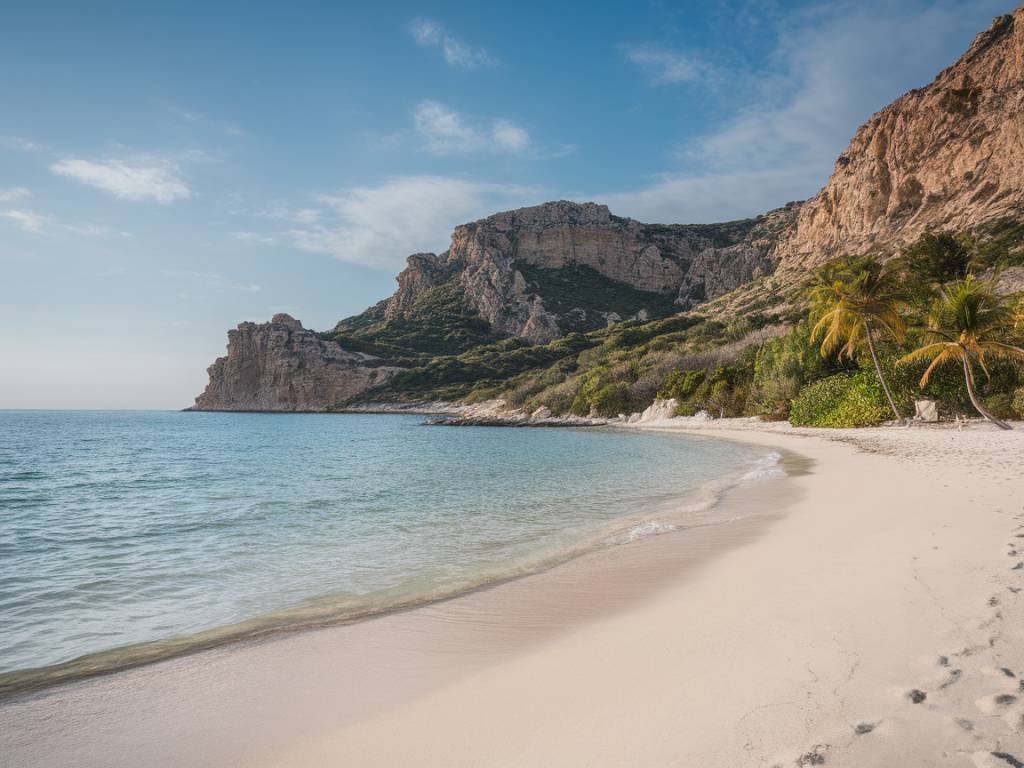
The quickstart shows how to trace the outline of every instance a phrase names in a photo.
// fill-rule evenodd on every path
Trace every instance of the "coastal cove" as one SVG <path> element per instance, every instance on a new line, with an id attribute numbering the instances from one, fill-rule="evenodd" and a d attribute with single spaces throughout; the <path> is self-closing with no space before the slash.
<path id="1" fill-rule="evenodd" d="M 57 765 L 61 755 L 75 754 L 78 765 L 319 765 L 332 762 L 365 765 L 523 765 L 548 760 L 560 765 L 685 764 L 791 764 L 806 754 L 827 756 L 829 766 L 870 764 L 996 766 L 990 752 L 1021 753 L 1015 676 L 1024 666 L 1024 616 L 1014 544 L 1023 528 L 1020 430 L 1005 434 L 975 423 L 968 429 L 797 430 L 736 419 L 704 423 L 672 418 L 649 428 L 698 433 L 810 457 L 813 470 L 742 487 L 727 496 L 725 507 L 756 508 L 757 514 L 732 523 L 649 537 L 462 597 L 362 622 L 237 644 L 7 701 L 0 708 L 2 751 L 14 764 Z M 530 436 L 553 430 L 504 430 Z"/>
<path id="2" fill-rule="evenodd" d="M 688 523 L 598 548 L 533 573 L 407 610 L 393 611 L 355 623 L 267 635 L 140 667 L 10 698 L 0 704 L 0 751 L 18 764 L 59 765 L 61 755 L 76 754 L 76 765 L 206 765 L 247 764 L 308 739 L 389 711 L 493 667 L 503 665 L 575 633 L 636 609 L 665 591 L 696 576 L 722 554 L 761 538 L 801 493 L 792 483 L 809 471 L 809 462 L 797 453 L 772 451 L 786 475 L 763 464 L 747 470 L 749 480 L 722 492 L 715 506 L 684 513 Z M 626 434 L 640 444 L 670 440 L 709 448 L 731 444 L 714 438 Z M 526 439 L 535 440 L 552 433 L 571 434 L 569 430 L 523 430 Z M 616 441 L 622 433 L 587 431 L 601 442 Z M 45 739 L 18 740 L 14 733 L 45 733 Z M 465 430 L 436 429 L 443 434 Z"/>
<path id="3" fill-rule="evenodd" d="M 551 567 L 580 555 L 653 536 L 721 522 L 721 495 L 734 486 L 780 475 L 779 454 L 715 441 L 588 430 L 549 430 L 511 435 L 504 430 L 423 428 L 423 416 L 130 413 L 39 413 L 2 416 L 19 453 L 6 458 L 1 490 L 14 513 L 2 521 L 10 557 L 5 559 L 0 694 L 9 695 L 281 632 L 354 621 L 451 597 Z M 48 600 L 54 606 L 47 613 L 23 610 Z M 316 482 L 317 495 L 308 497 L 308 482 Z"/>

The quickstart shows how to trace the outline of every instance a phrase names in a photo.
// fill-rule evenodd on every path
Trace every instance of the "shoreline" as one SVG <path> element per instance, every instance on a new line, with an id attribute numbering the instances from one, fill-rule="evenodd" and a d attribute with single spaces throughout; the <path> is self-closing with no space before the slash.
<path id="1" fill-rule="evenodd" d="M 734 521 L 715 519 L 715 511 L 722 515 L 728 508 L 729 496 L 749 480 L 750 468 L 738 464 L 721 478 L 704 483 L 677 500 L 684 503 L 683 512 L 652 510 L 620 516 L 557 551 L 539 553 L 524 562 L 514 562 L 460 585 L 415 594 L 376 598 L 368 597 L 337 600 L 327 593 L 288 608 L 189 634 L 104 649 L 55 664 L 0 672 L 0 704 L 37 693 L 44 694 L 51 689 L 83 682 L 191 655 L 329 628 L 348 626 L 453 600 L 540 574 L 615 547 L 635 544 L 641 538 L 664 535 L 664 530 L 638 531 L 634 529 L 655 522 L 656 526 L 667 525 L 667 530 L 689 531 L 709 525 L 727 524 Z M 777 463 L 798 472 L 801 461 L 788 454 L 779 456 Z M 674 519 L 672 524 L 658 523 L 649 519 L 653 516 Z M 697 434 L 697 440 L 709 438 Z M 712 519 L 703 520 L 709 512 Z"/>
<path id="2" fill-rule="evenodd" d="M 614 578 L 631 553 L 672 550 L 685 536 L 659 535 L 591 556 L 595 569 L 579 571 L 586 558 L 474 594 L 393 616 L 200 654 L 44 692 L 0 707 L 0 751 L 36 765 L 58 764 L 60 754 L 76 754 L 80 765 L 323 765 L 817 765 L 1007 765 L 1001 756 L 1024 754 L 1024 715 L 1018 681 L 1024 667 L 1024 582 L 1015 545 L 1024 531 L 1021 432 L 1003 434 L 974 425 L 963 433 L 941 429 L 820 431 L 716 423 L 643 426 L 766 445 L 803 454 L 816 462 L 814 472 L 781 480 L 792 488 L 785 514 L 709 553 L 697 565 L 655 585 Z M 514 594 L 503 607 L 519 606 L 521 621 L 508 623 L 510 613 L 480 608 L 497 596 Z M 558 631 L 546 632 L 537 616 L 545 612 Z M 559 583 L 553 576 L 575 571 L 584 578 Z M 593 610 L 584 622 L 575 609 Z"/>
<path id="3" fill-rule="evenodd" d="M 278 632 L 104 674 L 19 693 L 0 700 L 0 754 L 21 755 L 33 765 L 58 765 L 60 754 L 77 754 L 77 765 L 133 765 L 133 752 L 113 754 L 102 744 L 121 741 L 120 724 L 141 706 L 150 709 L 155 698 L 160 720 L 190 718 L 191 702 L 205 692 L 194 687 L 196 674 L 205 677 L 201 687 L 230 688 L 241 677 L 249 695 L 227 697 L 216 705 L 215 723 L 237 723 L 239 706 L 259 693 L 277 669 L 293 667 L 285 696 L 308 719 L 317 720 L 305 701 L 307 688 L 316 686 L 320 666 L 344 667 L 344 678 L 358 678 L 370 658 L 379 669 L 398 667 L 406 671 L 399 679 L 390 679 L 358 701 L 351 701 L 341 688 L 326 694 L 340 716 L 322 727 L 361 718 L 416 698 L 496 662 L 507 661 L 562 634 L 569 633 L 632 607 L 671 583 L 700 569 L 724 549 L 740 546 L 762 534 L 781 513 L 756 510 L 757 496 L 769 492 L 782 506 L 793 493 L 789 476 L 742 484 L 739 471 L 716 505 L 723 519 L 703 522 L 578 554 L 544 568 L 444 598 L 350 622 Z M 147 764 L 233 764 L 237 756 L 229 751 L 206 763 L 198 753 L 186 759 L 165 757 L 171 746 L 162 732 L 148 735 L 153 744 L 162 744 L 163 759 L 151 758 Z M 49 734 L 64 746 L 37 739 L 41 729 L 49 731 L 55 718 L 60 723 L 65 712 L 94 714 L 83 723 L 76 715 Z M 235 726 L 234 748 L 247 752 L 248 724 Z M 807 469 L 802 458 L 786 452 L 783 460 L 796 476 Z M 280 748 L 288 740 L 278 731 L 265 745 L 268 750 Z M 266 711 L 252 718 L 269 727 L 273 716 Z M 145 747 L 142 738 L 131 738 L 134 750 Z M 27 739 L 20 743 L 12 737 L 16 732 Z"/>

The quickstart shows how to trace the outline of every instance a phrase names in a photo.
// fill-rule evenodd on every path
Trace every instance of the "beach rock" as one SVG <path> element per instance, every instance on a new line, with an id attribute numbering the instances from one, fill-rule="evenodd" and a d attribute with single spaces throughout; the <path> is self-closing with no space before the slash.
<path id="1" fill-rule="evenodd" d="M 276 314 L 269 323 L 244 322 L 228 333 L 227 355 L 218 359 L 208 368 L 209 384 L 190 410 L 205 411 L 323 411 L 339 405 L 372 387 L 383 383 L 401 369 L 386 365 L 371 355 L 346 351 L 333 341 L 324 341 L 314 332 L 304 329 L 298 320 L 286 314 Z"/>

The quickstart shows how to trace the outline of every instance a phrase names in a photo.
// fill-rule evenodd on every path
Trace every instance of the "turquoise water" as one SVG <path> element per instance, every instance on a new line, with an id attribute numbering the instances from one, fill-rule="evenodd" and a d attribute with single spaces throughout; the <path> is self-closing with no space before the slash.
<path id="1" fill-rule="evenodd" d="M 223 639 L 279 626 L 336 620 L 427 600 L 529 571 L 588 548 L 607 546 L 685 525 L 687 516 L 715 501 L 713 492 L 775 460 L 766 450 L 716 441 L 609 430 L 465 428 L 426 427 L 417 416 L 230 414 L 154 412 L 0 412 L 0 673 L 54 665 L 112 649 L 178 639 Z"/>

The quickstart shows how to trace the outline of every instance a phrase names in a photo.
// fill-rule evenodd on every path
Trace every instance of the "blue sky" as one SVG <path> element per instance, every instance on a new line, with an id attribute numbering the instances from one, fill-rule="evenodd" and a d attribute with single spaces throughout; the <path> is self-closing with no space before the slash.
<path id="1" fill-rule="evenodd" d="M 187 406 L 206 383 L 205 367 L 224 350 L 227 328 L 285 310 L 321 330 L 389 295 L 406 254 L 445 248 L 452 226 L 499 210 L 561 198 L 607 202 L 617 214 L 658 222 L 708 222 L 748 216 L 815 193 L 860 122 L 907 89 L 925 84 L 1013 1 L 916 0 L 819 3 L 723 0 L 699 3 L 163 3 L 19 3 L 5 9 L 0 44 L 0 408 L 175 408 Z"/>

